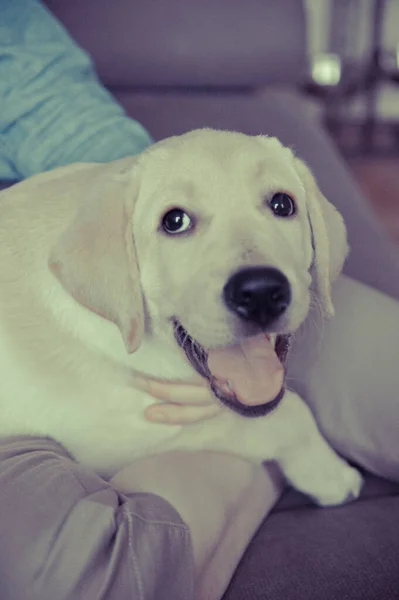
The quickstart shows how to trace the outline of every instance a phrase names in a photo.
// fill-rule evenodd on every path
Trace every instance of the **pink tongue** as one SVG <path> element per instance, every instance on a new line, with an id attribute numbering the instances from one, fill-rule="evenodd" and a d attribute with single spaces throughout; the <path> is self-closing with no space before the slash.
<path id="1" fill-rule="evenodd" d="M 274 350 L 274 346 L 263 333 L 254 337 L 245 340 L 239 344 L 225 348 L 209 350 L 208 357 L 208 366 L 212 374 L 216 378 L 219 388 L 233 391 L 240 402 L 249 406 L 264 404 L 274 399 L 282 389 L 284 378 L 284 369 Z"/>

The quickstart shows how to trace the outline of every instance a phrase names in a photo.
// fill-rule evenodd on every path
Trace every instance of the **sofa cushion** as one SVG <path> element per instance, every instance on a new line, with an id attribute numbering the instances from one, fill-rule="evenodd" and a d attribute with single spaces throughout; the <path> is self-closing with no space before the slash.
<path id="1" fill-rule="evenodd" d="M 274 512 L 265 521 L 252 541 L 233 578 L 222 600 L 374 600 L 378 599 L 395 600 L 399 597 L 399 538 L 397 534 L 399 527 L 399 494 L 361 500 L 356 503 L 333 509 L 320 509 L 308 506 L 290 510 Z"/>
<path id="2" fill-rule="evenodd" d="M 342 277 L 334 286 L 333 297 L 337 315 L 329 321 L 322 323 L 319 316 L 313 312 L 296 338 L 289 362 L 288 384 L 301 394 L 309 404 L 322 432 L 326 438 L 340 453 L 373 473 L 399 482 L 399 365 L 397 357 L 399 334 L 399 302 L 351 279 Z"/>

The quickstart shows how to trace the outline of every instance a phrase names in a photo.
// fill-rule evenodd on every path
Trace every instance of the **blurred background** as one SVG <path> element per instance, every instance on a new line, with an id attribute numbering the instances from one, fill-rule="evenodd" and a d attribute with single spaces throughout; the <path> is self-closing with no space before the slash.
<path id="1" fill-rule="evenodd" d="M 308 46 L 311 63 L 309 78 L 305 85 L 307 92 L 316 99 L 315 108 L 338 146 L 346 158 L 355 176 L 369 199 L 373 202 L 390 233 L 399 243 L 399 12 L 399 0 L 306 0 L 308 27 Z"/>

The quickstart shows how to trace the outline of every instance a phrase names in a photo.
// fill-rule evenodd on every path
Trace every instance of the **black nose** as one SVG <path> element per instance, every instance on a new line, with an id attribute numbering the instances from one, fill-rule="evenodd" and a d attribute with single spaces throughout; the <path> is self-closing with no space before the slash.
<path id="1" fill-rule="evenodd" d="M 291 298 L 291 291 L 289 282 L 283 273 L 273 267 L 252 267 L 239 270 L 229 279 L 224 288 L 223 293 L 224 301 L 229 309 L 241 318 L 263 327 L 267 326 L 280 316 L 289 306 Z"/>

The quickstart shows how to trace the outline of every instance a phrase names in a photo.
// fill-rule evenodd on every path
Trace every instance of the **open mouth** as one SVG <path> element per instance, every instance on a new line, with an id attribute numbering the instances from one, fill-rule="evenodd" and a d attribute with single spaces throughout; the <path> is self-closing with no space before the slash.
<path id="1" fill-rule="evenodd" d="M 185 353 L 187 358 L 197 372 L 209 381 L 211 389 L 215 396 L 225 405 L 229 408 L 242 416 L 249 417 L 258 417 L 267 415 L 275 409 L 282 399 L 285 391 L 285 387 L 284 382 L 279 392 L 274 399 L 263 404 L 253 405 L 246 405 L 239 400 L 233 391 L 227 392 L 225 388 L 221 388 L 218 382 L 211 372 L 208 365 L 208 354 L 205 348 L 196 340 L 190 336 L 186 329 L 182 326 L 180 322 L 174 319 L 174 334 L 178 345 L 182 348 Z M 277 335 L 275 343 L 275 351 L 279 360 L 284 367 L 290 344 L 290 335 Z"/>

